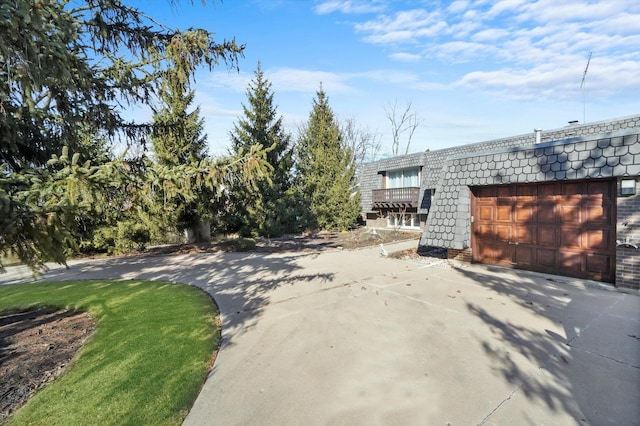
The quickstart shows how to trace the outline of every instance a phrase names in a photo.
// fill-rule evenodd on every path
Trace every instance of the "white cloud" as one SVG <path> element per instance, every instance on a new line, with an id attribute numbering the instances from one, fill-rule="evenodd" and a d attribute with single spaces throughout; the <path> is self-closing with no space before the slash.
<path id="1" fill-rule="evenodd" d="M 464 39 L 468 37 L 476 30 L 482 28 L 482 24 L 477 21 L 463 21 L 453 24 L 449 24 L 449 28 L 447 32 L 449 34 L 453 37 L 457 39 Z"/>
<path id="2" fill-rule="evenodd" d="M 469 2 L 466 0 L 455 0 L 447 9 L 447 11 L 451 13 L 457 13 L 461 12 L 465 10 L 469 7 Z"/>
<path id="3" fill-rule="evenodd" d="M 421 56 L 418 54 L 414 54 L 403 52 L 398 52 L 396 53 L 392 53 L 389 57 L 394 60 L 401 62 L 416 62 L 420 60 Z"/>
<path id="4" fill-rule="evenodd" d="M 375 13 L 383 11 L 386 7 L 385 2 L 381 1 L 367 1 L 345 0 L 330 0 L 324 1 L 316 5 L 314 9 L 316 13 L 322 15 L 337 12 L 345 14 L 352 14 Z"/>
<path id="5" fill-rule="evenodd" d="M 440 44 L 431 49 L 426 50 L 430 55 L 454 64 L 458 63 L 467 62 L 476 58 L 497 55 L 499 52 L 494 46 L 486 44 L 473 42 L 461 41 L 453 41 Z"/>
<path id="6" fill-rule="evenodd" d="M 356 0 L 326 0 L 315 3 L 314 11 L 319 14 L 341 13 L 350 21 L 354 31 L 364 42 L 381 47 L 380 57 L 402 63 L 403 71 L 374 69 L 370 71 L 344 73 L 288 68 L 275 69 L 265 73 L 277 92 L 296 92 L 315 93 L 321 83 L 329 93 L 358 93 L 366 81 L 418 90 L 464 90 L 496 93 L 509 99 L 574 99 L 580 95 L 579 85 L 589 52 L 594 52 L 587 82 L 590 93 L 594 96 L 629 93 L 640 90 L 640 35 L 640 4 L 626 0 L 612 0 L 593 2 L 589 0 L 541 0 L 535 1 L 521 0 L 429 2 L 427 7 L 415 9 L 415 2 L 362 1 Z M 222 86 L 230 90 L 245 91 L 252 74 L 230 74 L 219 79 Z M 426 64 L 430 67 L 428 75 L 418 68 Z M 376 14 L 362 17 L 363 13 Z"/>
<path id="7" fill-rule="evenodd" d="M 320 83 L 322 83 L 323 89 L 328 92 L 335 93 L 349 92 L 354 90 L 347 82 L 349 76 L 331 72 L 286 68 L 276 69 L 265 73 L 268 80 L 272 83 L 274 92 L 302 92 L 315 93 L 320 87 Z"/>
<path id="8" fill-rule="evenodd" d="M 348 92 L 353 90 L 346 82 L 349 78 L 345 75 L 324 71 L 288 68 L 281 68 L 273 70 L 264 70 L 265 76 L 272 85 L 272 89 L 277 92 L 294 92 L 315 93 L 319 88 L 321 82 L 325 90 L 333 92 Z M 253 73 L 228 73 L 220 71 L 212 73 L 210 79 L 204 85 L 210 87 L 219 89 L 221 88 L 243 93 L 246 91 L 251 80 L 255 77 Z"/>
<path id="9" fill-rule="evenodd" d="M 598 63 L 611 74 L 591 77 L 592 90 L 621 93 L 640 84 L 640 73 L 633 74 L 640 65 L 640 51 L 634 47 L 640 45 L 640 3 L 623 0 L 592 1 L 584 0 L 539 0 L 534 2 L 526 0 L 471 1 L 457 0 L 447 5 L 420 9 L 410 8 L 411 3 L 396 2 L 393 10 L 379 14 L 373 19 L 352 22 L 354 29 L 366 42 L 392 50 L 386 54 L 390 59 L 407 63 L 419 61 L 429 62 L 435 60 L 444 66 L 440 80 L 448 79 L 453 86 L 496 91 L 518 98 L 544 95 L 568 98 L 575 95 L 575 80 L 580 78 L 590 51 L 594 54 L 594 66 Z M 426 86 L 442 87 L 442 83 L 419 82 Z M 419 80 L 407 84 L 418 84 Z"/>
<path id="10" fill-rule="evenodd" d="M 387 69 L 376 69 L 360 72 L 339 73 L 317 70 L 285 68 L 264 70 L 265 77 L 271 83 L 273 91 L 277 93 L 304 93 L 315 94 L 321 83 L 324 90 L 332 94 L 355 93 L 363 81 L 367 81 L 385 85 L 398 85 L 404 87 L 412 87 L 418 89 L 435 88 L 442 89 L 441 85 L 423 81 L 420 76 L 415 73 L 401 70 Z M 202 85 L 202 91 L 206 92 L 208 87 L 214 91 L 224 89 L 239 93 L 245 93 L 249 83 L 255 76 L 251 73 L 229 74 L 222 72 L 217 72 L 212 75 L 210 80 Z M 221 114 L 224 110 L 213 107 L 209 110 L 217 115 Z M 212 104 L 212 98 L 207 98 L 205 103 Z M 403 60 L 414 60 L 409 57 Z M 419 55 L 415 55 L 415 59 L 419 59 Z M 231 114 L 238 114 L 234 110 Z"/>
<path id="11" fill-rule="evenodd" d="M 384 44 L 415 41 L 422 38 L 434 37 L 445 31 L 447 27 L 447 23 L 441 19 L 441 14 L 438 12 L 429 12 L 423 9 L 415 9 L 397 12 L 394 16 L 380 16 L 377 19 L 355 24 L 356 31 L 365 34 L 365 40 L 374 44 Z"/>
<path id="12" fill-rule="evenodd" d="M 542 23 L 553 23 L 590 20 L 598 20 L 604 17 L 610 17 L 626 11 L 638 13 L 638 6 L 626 0 L 611 0 L 595 2 L 589 2 L 577 0 L 566 0 L 561 2 L 553 0 L 540 0 L 536 2 L 527 2 L 522 8 L 522 13 L 518 16 L 518 20 L 525 21 L 531 20 Z"/>
<path id="13" fill-rule="evenodd" d="M 546 63 L 527 69 L 504 69 L 493 71 L 474 71 L 465 75 L 453 85 L 479 91 L 496 92 L 503 96 L 513 99 L 531 99 L 564 100 L 577 97 L 581 93 L 580 85 L 584 72 L 586 61 L 582 62 L 573 57 L 568 57 L 561 63 Z M 640 63 L 632 61 L 621 62 L 610 58 L 594 58 L 591 62 L 585 81 L 585 85 L 591 97 L 596 98 L 603 96 L 609 96 L 613 93 L 638 93 L 640 89 L 640 82 L 637 78 L 640 73 Z"/>
<path id="14" fill-rule="evenodd" d="M 229 89 L 236 92 L 244 92 L 246 89 L 249 82 L 253 77 L 253 75 L 245 72 L 235 72 L 215 71 L 207 75 L 207 79 L 202 83 L 204 87 L 208 87 Z M 203 80 L 200 77 L 198 81 Z"/>
<path id="15" fill-rule="evenodd" d="M 482 30 L 475 33 L 471 36 L 471 40 L 477 42 L 494 42 L 509 35 L 509 33 L 507 30 L 500 28 L 490 28 L 488 29 Z"/>
<path id="16" fill-rule="evenodd" d="M 363 78 L 380 83 L 389 84 L 394 84 L 409 85 L 418 83 L 420 80 L 416 74 L 410 72 L 393 70 L 374 70 L 366 72 L 352 74 L 351 77 L 356 80 Z"/>
<path id="17" fill-rule="evenodd" d="M 508 12 L 515 12 L 520 10 L 523 6 L 527 4 L 527 0 L 502 0 L 495 3 L 486 14 L 490 17 L 495 17 L 499 15 L 504 14 Z"/>
<path id="18" fill-rule="evenodd" d="M 609 29 L 612 33 L 621 34 L 637 35 L 640 31 L 640 20 L 638 14 L 622 13 L 615 16 L 611 17 L 607 20 L 607 24 L 610 25 Z M 591 27 L 599 26 L 602 22 L 598 21 L 588 26 Z"/>

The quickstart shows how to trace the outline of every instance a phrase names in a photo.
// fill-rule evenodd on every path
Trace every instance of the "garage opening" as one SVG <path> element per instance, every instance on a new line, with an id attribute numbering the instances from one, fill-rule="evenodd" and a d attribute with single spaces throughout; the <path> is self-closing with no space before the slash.
<path id="1" fill-rule="evenodd" d="M 472 187 L 471 214 L 471 231 L 472 261 L 512 267 L 613 283 L 615 278 L 616 192 L 616 180 L 590 180 L 523 184 L 518 184 Z"/>

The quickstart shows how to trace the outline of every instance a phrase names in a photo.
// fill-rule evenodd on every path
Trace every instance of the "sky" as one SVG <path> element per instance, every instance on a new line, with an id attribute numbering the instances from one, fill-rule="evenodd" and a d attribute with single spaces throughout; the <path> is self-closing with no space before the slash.
<path id="1" fill-rule="evenodd" d="M 247 103 L 246 90 L 259 61 L 266 78 L 271 84 L 277 113 L 282 116 L 286 131 L 293 133 L 308 119 L 316 93 L 321 85 L 338 120 L 353 119 L 360 128 L 379 135 L 382 146 L 379 158 L 391 155 L 391 126 L 388 116 L 394 105 L 399 113 L 409 104 L 421 123 L 411 139 L 410 152 L 439 149 L 528 133 L 537 128 L 552 130 L 567 125 L 569 121 L 590 122 L 640 114 L 640 2 L 633 0 L 448 1 L 426 0 L 226 0 L 203 6 L 199 0 L 181 0 L 175 7 L 162 0 L 128 0 L 159 22 L 173 28 L 203 28 L 214 33 L 216 41 L 233 40 L 246 46 L 237 71 L 221 64 L 212 71 L 201 69 L 196 76 L 196 104 L 200 106 L 211 155 L 224 155 L 229 147 L 229 135 Z"/>

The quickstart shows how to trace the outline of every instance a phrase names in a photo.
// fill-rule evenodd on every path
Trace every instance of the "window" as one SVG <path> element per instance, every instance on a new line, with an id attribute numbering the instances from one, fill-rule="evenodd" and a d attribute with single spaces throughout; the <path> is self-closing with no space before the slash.
<path id="1" fill-rule="evenodd" d="M 387 216 L 387 227 L 394 228 L 420 228 L 420 219 L 418 213 L 407 213 L 403 214 L 399 213 L 389 213 Z"/>
<path id="2" fill-rule="evenodd" d="M 395 188 L 412 187 L 420 187 L 420 168 L 413 168 L 411 169 L 407 169 L 392 171 L 387 172 L 387 188 L 391 189 Z"/>

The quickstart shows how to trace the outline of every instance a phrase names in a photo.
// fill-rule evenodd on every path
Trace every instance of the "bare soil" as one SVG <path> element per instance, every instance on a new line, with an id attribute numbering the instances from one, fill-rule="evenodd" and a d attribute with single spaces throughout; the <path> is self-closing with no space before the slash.
<path id="1" fill-rule="evenodd" d="M 413 239 L 416 240 L 416 247 L 421 234 L 417 232 L 406 231 L 357 229 L 347 232 L 330 232 L 308 233 L 301 235 L 287 235 L 275 238 L 244 239 L 240 238 L 207 243 L 172 245 L 151 247 L 132 255 L 155 255 L 201 253 L 244 251 L 271 252 L 294 251 L 319 251 L 337 249 L 353 250 L 383 243 L 389 243 Z"/>
<path id="2" fill-rule="evenodd" d="M 10 415 L 18 409 L 40 388 L 60 375 L 70 363 L 78 349 L 82 346 L 95 329 L 95 323 L 91 316 L 85 313 L 61 310 L 40 309 L 0 315 L 0 424 L 6 422 Z"/>

